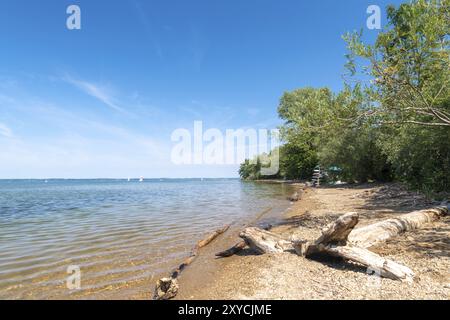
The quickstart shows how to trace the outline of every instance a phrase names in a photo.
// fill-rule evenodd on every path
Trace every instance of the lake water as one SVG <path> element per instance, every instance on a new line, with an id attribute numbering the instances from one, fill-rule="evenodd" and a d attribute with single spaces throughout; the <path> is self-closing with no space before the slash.
<path id="1" fill-rule="evenodd" d="M 291 191 L 290 187 L 283 184 L 245 183 L 235 179 L 193 179 L 161 180 L 131 180 L 0 180 L 0 299 L 77 299 L 128 298 L 141 297 L 145 292 L 150 297 L 156 278 L 169 271 L 185 258 L 196 242 L 207 234 L 229 223 L 235 224 L 250 221 L 262 211 L 272 209 L 269 214 L 279 213 L 287 207 L 286 197 Z M 81 273 L 81 290 L 68 290 L 67 283 L 69 266 L 79 266 Z"/>

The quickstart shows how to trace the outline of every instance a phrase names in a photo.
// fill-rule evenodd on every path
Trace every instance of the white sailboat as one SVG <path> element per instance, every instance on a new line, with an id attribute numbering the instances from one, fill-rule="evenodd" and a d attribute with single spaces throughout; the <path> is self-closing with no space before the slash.
<path id="1" fill-rule="evenodd" d="M 143 182 L 144 181 L 144 177 L 140 177 L 139 182 Z"/>

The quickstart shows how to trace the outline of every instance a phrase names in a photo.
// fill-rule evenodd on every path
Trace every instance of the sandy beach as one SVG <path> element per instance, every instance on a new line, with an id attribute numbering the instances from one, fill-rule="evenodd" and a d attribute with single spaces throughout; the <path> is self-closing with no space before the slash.
<path id="1" fill-rule="evenodd" d="M 370 250 L 410 267 L 416 275 L 413 283 L 409 283 L 374 277 L 368 275 L 365 268 L 339 259 L 330 258 L 319 260 L 305 259 L 290 253 L 270 255 L 256 255 L 248 249 L 230 258 L 216 259 L 214 253 L 227 249 L 238 241 L 239 227 L 234 228 L 223 235 L 203 250 L 197 260 L 183 272 L 179 279 L 180 291 L 176 299 L 352 299 L 450 299 L 450 216 L 439 221 L 428 224 L 425 228 L 406 233 Z M 351 187 L 325 187 L 316 189 L 310 188 L 304 193 L 302 199 L 291 206 L 283 215 L 271 231 L 287 238 L 294 237 L 312 240 L 318 236 L 322 228 L 338 216 L 348 212 L 358 212 L 361 218 L 359 226 L 423 208 L 433 207 L 437 204 L 421 195 L 405 191 L 397 185 L 368 184 Z"/>

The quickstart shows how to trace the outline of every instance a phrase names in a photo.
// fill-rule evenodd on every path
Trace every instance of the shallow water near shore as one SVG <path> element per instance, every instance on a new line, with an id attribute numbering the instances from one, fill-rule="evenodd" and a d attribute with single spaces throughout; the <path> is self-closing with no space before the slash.
<path id="1" fill-rule="evenodd" d="M 184 259 L 197 241 L 210 232 L 227 224 L 241 224 L 250 221 L 267 209 L 267 217 L 276 216 L 290 205 L 286 198 L 293 189 L 287 184 L 244 183 L 237 179 L 155 179 L 142 182 L 135 180 L 0 180 L 0 299 L 132 299 L 136 297 L 151 297 L 154 281 Z M 69 266 L 79 266 L 81 273 L 81 290 L 69 290 L 67 286 L 68 270 Z"/>

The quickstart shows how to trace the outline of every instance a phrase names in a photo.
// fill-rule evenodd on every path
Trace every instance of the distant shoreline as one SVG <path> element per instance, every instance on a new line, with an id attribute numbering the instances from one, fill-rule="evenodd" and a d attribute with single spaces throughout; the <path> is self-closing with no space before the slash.
<path id="1" fill-rule="evenodd" d="M 75 181 L 98 180 L 109 180 L 113 181 L 122 180 L 129 180 L 126 178 L 0 178 L 0 181 L 46 181 L 44 180 L 52 181 L 56 180 L 60 181 L 69 180 Z M 148 181 L 157 180 L 240 180 L 240 177 L 223 178 L 225 177 L 211 178 L 145 178 L 144 176 L 144 180 L 150 180 Z M 134 180 L 139 180 L 141 177 L 130 177 L 129 179 Z"/>

